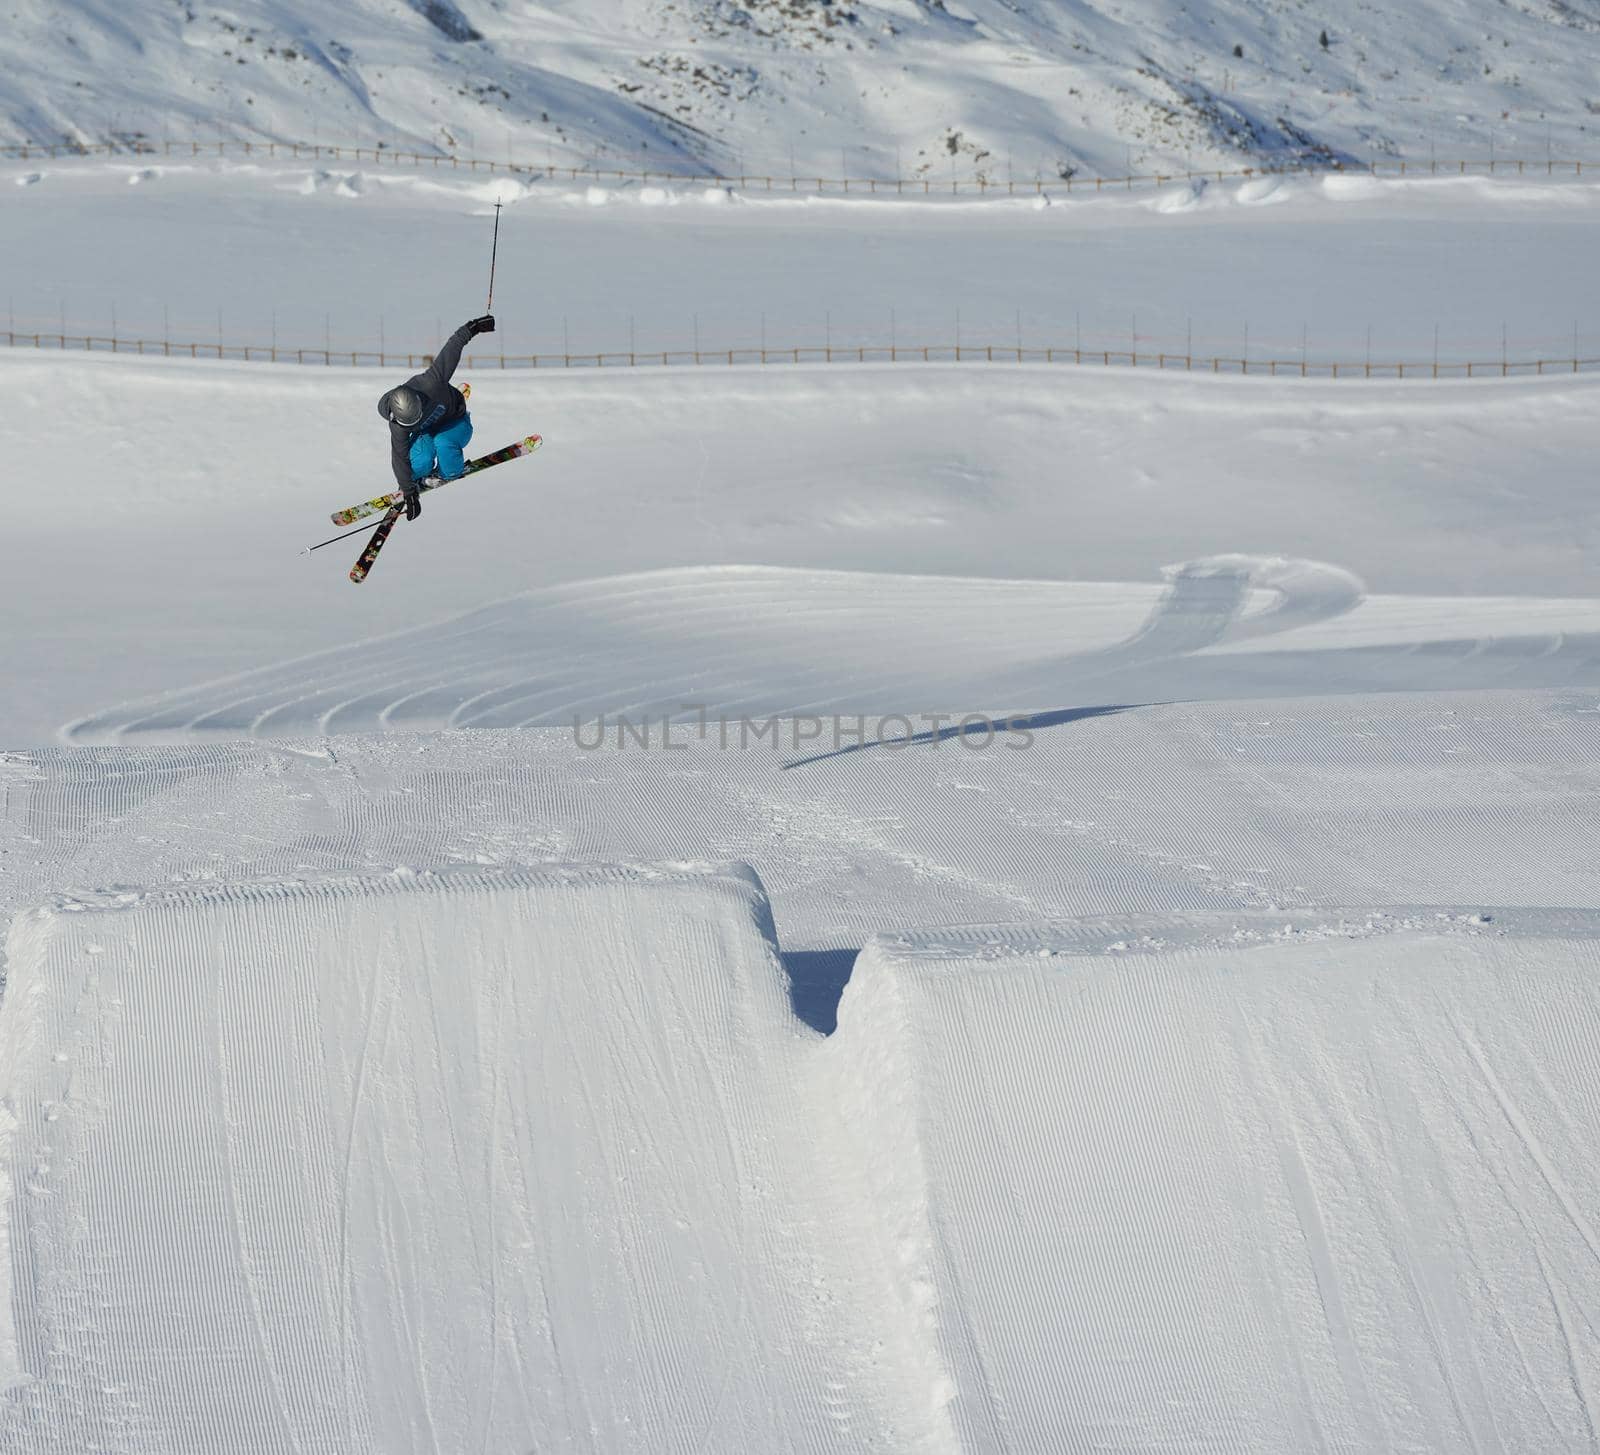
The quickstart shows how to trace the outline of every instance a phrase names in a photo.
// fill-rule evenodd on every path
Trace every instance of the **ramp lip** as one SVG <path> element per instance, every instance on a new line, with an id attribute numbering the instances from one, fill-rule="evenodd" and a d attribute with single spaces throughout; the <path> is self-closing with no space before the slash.
<path id="1" fill-rule="evenodd" d="M 706 888 L 733 893 L 764 907 L 768 897 L 756 871 L 744 861 L 707 859 L 663 861 L 552 861 L 544 863 L 483 865 L 452 863 L 423 867 L 401 865 L 386 871 L 348 871 L 234 878 L 151 886 L 117 886 L 101 890 L 63 892 L 34 907 L 35 914 L 125 913 L 143 909 L 196 908 L 252 901 L 263 902 L 293 898 L 367 898 L 467 890 L 495 891 L 546 888 L 597 888 L 621 885 Z"/>
<path id="2" fill-rule="evenodd" d="M 868 938 L 861 954 L 894 966 L 984 961 L 1002 963 L 1053 959 L 1164 955 L 1207 949 L 1244 951 L 1317 941 L 1445 934 L 1465 937 L 1600 938 L 1600 910 L 1577 907 L 1506 907 L 1490 905 L 1342 905 L 1280 910 L 1258 909 L 1040 920 L 1014 923 L 969 924 L 878 934 Z"/>

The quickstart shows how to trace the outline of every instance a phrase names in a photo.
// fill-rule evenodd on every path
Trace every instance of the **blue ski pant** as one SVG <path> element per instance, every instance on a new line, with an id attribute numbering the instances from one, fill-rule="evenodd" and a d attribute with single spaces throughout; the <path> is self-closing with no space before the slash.
<path id="1" fill-rule="evenodd" d="M 420 435 L 411 443 L 409 456 L 413 479 L 418 480 L 435 473 L 442 479 L 453 479 L 461 474 L 464 466 L 464 451 L 474 432 L 470 414 L 465 415 L 440 433 Z"/>

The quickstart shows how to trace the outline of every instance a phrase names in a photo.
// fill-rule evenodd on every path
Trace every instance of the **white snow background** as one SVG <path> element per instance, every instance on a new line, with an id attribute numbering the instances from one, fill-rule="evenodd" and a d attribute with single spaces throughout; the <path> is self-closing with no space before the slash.
<path id="1" fill-rule="evenodd" d="M 5 1237 L 0 1448 L 19 1451 L 1566 1450 L 1600 1448 L 1597 761 L 1600 689 L 1594 473 L 1600 374 L 1461 380 L 1298 379 L 1001 362 L 471 371 L 478 449 L 541 431 L 541 453 L 432 494 L 358 588 L 345 578 L 363 537 L 302 557 L 335 510 L 386 487 L 386 439 L 373 402 L 397 371 L 0 350 L 7 449 L 0 647 L 0 905 L 10 922 L 0 1023 Z M 1441 357 L 1568 356 L 1595 340 L 1594 189 L 1587 181 L 1286 179 L 1010 203 L 769 199 L 688 184 L 594 188 L 308 166 L 72 159 L 0 167 L 0 241 L 18 327 L 163 337 L 248 339 L 421 350 L 483 305 L 491 203 L 504 196 L 493 352 L 712 347 L 953 341 L 1002 346 L 1137 336 L 1324 359 Z M 1098 11 L 904 6 L 896 25 L 1108 32 Z M 195 46 L 197 98 L 216 57 L 175 7 L 131 75 L 170 109 L 176 44 Z M 1591 34 L 1570 11 L 1506 19 L 1563 57 L 1522 80 L 1551 87 Z M 79 7 L 69 32 L 105 66 L 131 42 L 107 7 Z M 561 56 L 607 53 L 559 7 L 542 8 Z M 1465 6 L 1417 33 L 1417 56 L 1476 21 Z M 461 8 L 486 33 L 527 23 L 520 8 Z M 438 23 L 396 4 L 396 50 Z M 952 733 L 961 713 L 1005 716 L 1009 733 Z M 1103 155 L 1126 147 L 1109 109 L 1090 128 Z M 1362 99 L 1398 137 L 1410 112 Z"/>

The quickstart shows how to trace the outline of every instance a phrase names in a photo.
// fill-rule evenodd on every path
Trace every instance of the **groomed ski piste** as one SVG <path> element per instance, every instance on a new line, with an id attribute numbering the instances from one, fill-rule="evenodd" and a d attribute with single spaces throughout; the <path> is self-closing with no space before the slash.
<path id="1" fill-rule="evenodd" d="M 1600 871 L 1600 627 L 1593 486 L 1600 376 L 1337 382 L 990 362 L 472 371 L 476 449 L 541 432 L 540 454 L 430 494 L 359 588 L 345 578 L 362 538 L 301 558 L 335 510 L 385 485 L 379 370 L 0 350 L 1 433 L 28 480 L 8 493 L 0 801 L 4 1223 L 0 1449 L 18 1452 L 1600 1450 Z M 1174 330 L 1203 294 L 1346 352 L 1371 321 L 1409 358 L 1443 331 L 1561 341 L 1592 281 L 1592 186 L 1285 180 L 1066 205 L 764 204 L 698 188 L 526 188 L 503 219 L 504 328 L 589 330 L 675 327 L 877 329 L 864 299 L 930 331 L 961 287 L 964 331 L 989 323 L 1109 330 L 1134 291 L 1148 329 Z M 474 249 L 493 199 L 477 181 L 331 183 L 300 165 L 170 171 L 87 161 L 3 170 L 7 250 L 42 301 L 91 275 L 83 228 L 123 226 L 146 250 L 100 258 L 94 285 L 127 321 L 160 297 L 228 296 L 245 330 L 291 293 L 304 319 L 379 306 Z"/>

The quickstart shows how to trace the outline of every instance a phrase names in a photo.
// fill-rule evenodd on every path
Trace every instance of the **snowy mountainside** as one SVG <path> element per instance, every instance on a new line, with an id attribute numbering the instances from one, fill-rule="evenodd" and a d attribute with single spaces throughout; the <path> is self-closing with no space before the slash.
<path id="1" fill-rule="evenodd" d="M 15 0 L 0 48 L 0 142 L 219 137 L 378 144 L 532 162 L 594 160 L 688 171 L 1029 178 L 1240 162 L 1372 155 L 1583 156 L 1600 117 L 1600 10 L 1592 0 L 1535 0 L 1489 10 L 1457 0 L 1418 0 L 1385 8 L 1338 0 L 1313 8 L 1298 0 L 1190 6 L 1182 0 L 606 0 L 355 0 L 331 9 L 299 0 L 144 0 L 133 9 L 114 0 Z"/>

